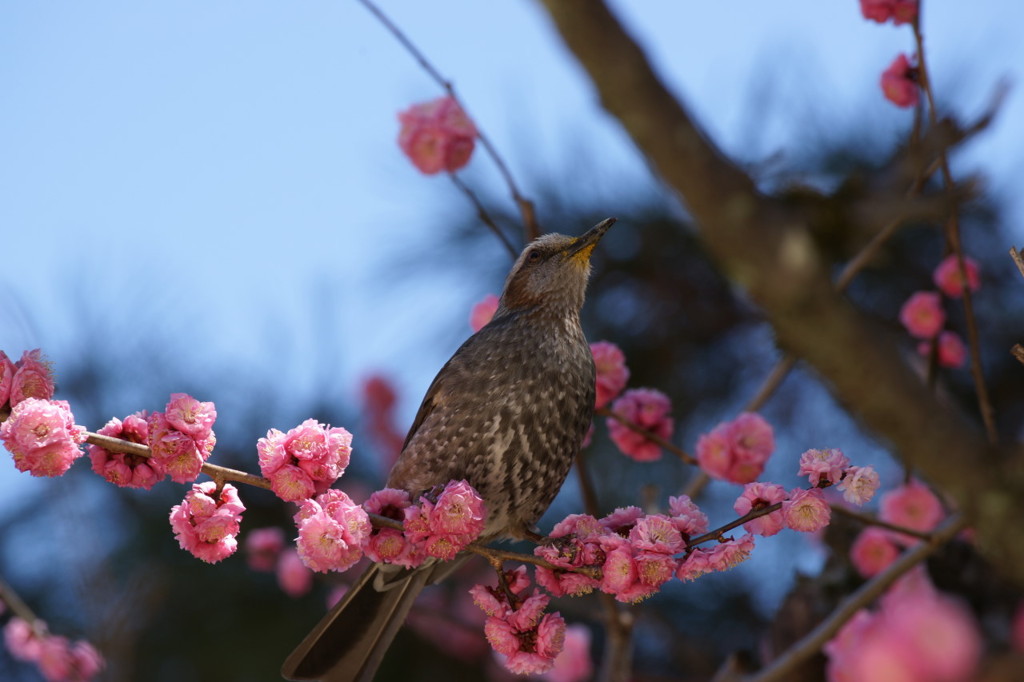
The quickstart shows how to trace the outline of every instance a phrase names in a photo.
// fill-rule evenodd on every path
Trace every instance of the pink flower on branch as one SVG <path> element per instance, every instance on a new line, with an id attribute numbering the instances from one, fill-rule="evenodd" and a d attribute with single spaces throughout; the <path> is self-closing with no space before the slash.
<path id="1" fill-rule="evenodd" d="M 860 506 L 866 503 L 872 499 L 880 484 L 880 477 L 873 467 L 869 466 L 862 467 L 850 466 L 844 472 L 843 477 L 838 485 L 838 489 L 843 492 L 844 501 Z"/>
<path id="2" fill-rule="evenodd" d="M 880 504 L 880 519 L 896 525 L 923 532 L 932 531 L 945 516 L 941 503 L 928 487 L 915 478 L 908 483 L 883 495 Z M 897 537 L 905 544 L 917 541 L 910 536 L 899 535 Z"/>
<path id="3" fill-rule="evenodd" d="M 669 497 L 669 515 L 676 529 L 680 532 L 687 542 L 691 536 L 697 536 L 708 531 L 708 518 L 687 495 Z"/>
<path id="4" fill-rule="evenodd" d="M 212 426 L 217 414 L 213 402 L 201 402 L 186 394 L 178 393 L 172 395 L 163 413 L 158 412 L 151 415 L 148 420 L 148 436 L 153 460 L 177 483 L 187 483 L 195 480 L 201 471 L 202 465 L 210 456 L 217 441 Z"/>
<path id="5" fill-rule="evenodd" d="M 743 516 L 755 510 L 766 508 L 783 501 L 788 497 L 784 487 L 775 484 L 755 482 L 746 484 L 743 492 L 733 505 L 734 511 Z M 781 531 L 785 526 L 783 515 L 780 509 L 742 524 L 743 528 L 750 533 L 766 537 L 774 535 Z"/>
<path id="6" fill-rule="evenodd" d="M 16 366 L 4 352 L 0 350 L 0 408 L 7 404 L 10 398 L 12 385 L 14 376 L 17 371 Z"/>
<path id="7" fill-rule="evenodd" d="M 677 578 L 683 581 L 692 581 L 708 573 L 725 571 L 745 561 L 753 550 L 754 546 L 754 537 L 750 534 L 745 534 L 737 540 L 732 538 L 719 541 L 717 545 L 709 549 L 701 547 L 694 548 L 679 564 L 676 574 Z"/>
<path id="8" fill-rule="evenodd" d="M 476 127 L 455 99 L 448 95 L 434 100 L 412 106 L 398 115 L 401 126 L 398 140 L 400 148 L 419 170 L 425 174 L 435 174 L 442 171 L 453 172 L 465 166 L 469 161 L 474 149 L 477 132 Z"/>
<path id="9" fill-rule="evenodd" d="M 899 107 L 911 107 L 916 106 L 919 100 L 918 71 L 917 67 L 912 65 L 905 54 L 900 54 L 881 75 L 880 83 L 884 96 Z"/>
<path id="10" fill-rule="evenodd" d="M 484 630 L 485 635 L 492 648 L 503 657 L 502 663 L 510 671 L 519 675 L 544 673 L 552 669 L 555 659 L 562 651 L 566 629 L 564 619 L 557 613 L 544 613 L 550 600 L 547 595 L 535 594 L 524 598 L 522 594 L 528 583 L 523 579 L 510 581 L 509 587 L 515 602 L 510 604 L 508 594 L 503 590 L 476 584 L 470 591 L 474 601 L 487 615 Z M 521 571 L 520 579 L 525 577 L 525 571 Z"/>
<path id="11" fill-rule="evenodd" d="M 853 543 L 850 550 L 850 559 L 859 574 L 865 578 L 873 577 L 890 565 L 898 557 L 900 550 L 892 540 L 892 533 L 881 528 L 875 527 L 867 527 L 861 532 Z"/>
<path id="12" fill-rule="evenodd" d="M 23 352 L 22 358 L 15 365 L 16 370 L 11 378 L 9 400 L 12 408 L 27 398 L 35 398 L 45 400 L 51 400 L 54 394 L 54 383 L 51 364 L 45 360 L 40 349 Z"/>
<path id="13" fill-rule="evenodd" d="M 817 488 L 807 489 L 794 489 L 791 493 L 789 499 L 783 502 L 781 511 L 787 528 L 802 532 L 815 532 L 827 526 L 830 521 L 831 509 L 824 499 L 821 489 Z"/>
<path id="14" fill-rule="evenodd" d="M 362 556 L 362 546 L 371 532 L 371 525 L 366 512 L 342 491 L 337 489 L 330 489 L 313 499 L 304 500 L 294 518 L 298 528 L 297 548 L 300 557 L 309 568 L 316 572 L 345 571 L 357 562 Z"/>
<path id="15" fill-rule="evenodd" d="M 194 484 L 182 503 L 173 507 L 170 514 L 170 523 L 181 548 L 191 553 L 198 558 L 209 563 L 216 563 L 233 554 L 237 548 L 236 537 L 239 531 L 242 513 L 245 509 L 234 486 L 226 483 L 218 493 L 216 481 L 208 481 L 200 484 Z"/>
<path id="16" fill-rule="evenodd" d="M 612 404 L 612 411 L 624 420 L 651 432 L 665 440 L 671 437 L 674 424 L 670 415 L 671 405 L 669 398 L 663 393 L 654 389 L 640 388 L 627 391 Z M 638 461 L 653 461 L 661 458 L 662 447 L 614 417 L 608 417 L 607 422 L 609 435 L 620 451 Z"/>
<path id="17" fill-rule="evenodd" d="M 599 341 L 590 344 L 596 368 L 596 396 L 595 407 L 599 409 L 605 406 L 622 392 L 628 381 L 630 375 L 623 352 L 615 344 L 605 341 Z"/>
<path id="18" fill-rule="evenodd" d="M 483 529 L 486 515 L 483 499 L 465 480 L 449 482 L 434 501 L 427 496 L 421 496 L 418 504 L 405 508 L 405 538 L 425 554 L 445 560 L 451 560 L 467 545 L 475 540 Z"/>
<path id="19" fill-rule="evenodd" d="M 929 339 L 935 336 L 942 328 L 945 322 L 945 313 L 942 307 L 940 295 L 936 292 L 920 291 L 911 295 L 901 308 L 899 316 L 900 321 L 912 336 L 923 339 Z"/>
<path id="20" fill-rule="evenodd" d="M 807 476 L 811 485 L 817 487 L 823 487 L 834 485 L 839 482 L 843 475 L 844 470 L 849 466 L 849 460 L 839 449 L 812 449 L 804 452 L 800 457 L 798 475 Z"/>
<path id="21" fill-rule="evenodd" d="M 499 304 L 499 297 L 493 294 L 488 294 L 479 302 L 472 307 L 469 321 L 473 332 L 477 332 L 492 320 Z"/>
<path id="22" fill-rule="evenodd" d="M 426 555 L 407 539 L 401 530 L 386 527 L 380 528 L 374 527 L 363 546 L 363 550 L 372 561 L 392 563 L 408 567 L 416 566 L 422 563 Z M 402 490 L 386 488 L 373 493 L 363 505 L 365 511 L 399 521 L 405 520 L 405 510 L 411 506 L 411 499 L 408 493 Z"/>
<path id="23" fill-rule="evenodd" d="M 257 446 L 260 468 L 263 476 L 270 480 L 273 492 L 286 501 L 302 501 L 327 490 L 344 472 L 350 461 L 352 436 L 346 429 L 322 424 L 313 419 L 308 419 L 286 433 L 271 428 L 265 438 L 259 439 Z"/>
<path id="24" fill-rule="evenodd" d="M 963 366 L 966 361 L 967 349 L 961 337 L 953 331 L 945 330 L 939 333 L 937 341 L 937 360 L 940 367 L 959 368 Z M 922 341 L 918 346 L 919 354 L 926 357 L 930 356 L 932 345 L 930 341 Z"/>
<path id="25" fill-rule="evenodd" d="M 87 446 L 90 456 L 93 471 L 115 485 L 134 488 L 150 489 L 165 476 L 165 472 L 161 464 L 154 458 L 110 451 L 98 445 L 92 444 Z M 149 441 L 147 416 L 145 412 L 137 412 L 121 420 L 113 417 L 97 434 L 145 445 Z"/>
<path id="26" fill-rule="evenodd" d="M 914 21 L 918 13 L 918 0 L 860 0 L 861 11 L 864 18 L 880 23 L 884 23 L 891 19 L 896 26 Z"/>
<path id="27" fill-rule="evenodd" d="M 26 398 L 15 406 L 7 420 L 0 424 L 0 438 L 13 457 L 16 468 L 20 471 L 27 471 L 34 476 L 59 476 L 64 474 L 76 459 L 83 454 L 79 446 L 85 441 L 85 428 L 74 424 L 74 418 L 66 401 Z"/>
<path id="28" fill-rule="evenodd" d="M 942 260 L 933 273 L 933 279 L 936 286 L 947 296 L 951 298 L 958 298 L 963 296 L 965 279 L 961 274 L 958 259 L 956 253 L 951 253 Z M 976 261 L 970 257 L 964 256 L 963 260 L 966 277 L 967 288 L 973 293 L 980 288 L 980 270 Z"/>
<path id="29" fill-rule="evenodd" d="M 734 420 L 718 424 L 710 433 L 702 435 L 698 440 L 696 450 L 699 465 L 711 477 L 736 483 L 743 484 L 756 480 L 762 474 L 766 462 L 774 449 L 774 437 L 772 428 L 769 423 L 756 413 L 742 413 Z"/>

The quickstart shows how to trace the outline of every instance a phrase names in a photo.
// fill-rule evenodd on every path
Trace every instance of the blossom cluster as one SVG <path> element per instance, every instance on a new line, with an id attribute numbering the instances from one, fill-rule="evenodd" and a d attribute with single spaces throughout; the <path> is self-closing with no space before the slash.
<path id="1" fill-rule="evenodd" d="M 671 407 L 670 399 L 663 393 L 654 389 L 645 388 L 629 389 L 612 403 L 611 410 L 617 417 L 608 417 L 607 422 L 609 437 L 623 453 L 637 461 L 653 461 L 661 458 L 662 450 L 661 446 L 630 426 L 630 424 L 650 432 L 665 440 L 671 437 L 675 425 L 670 415 Z"/>
<path id="2" fill-rule="evenodd" d="M 39 348 L 24 352 L 20 360 L 15 363 L 4 352 L 0 350 L 0 409 L 7 405 L 13 408 L 25 399 L 32 398 L 47 400 L 54 396 L 54 382 L 50 363 L 44 359 Z"/>
<path id="3" fill-rule="evenodd" d="M 43 678 L 49 682 L 87 682 L 95 678 L 104 667 L 105 663 L 103 657 L 89 642 L 82 640 L 72 642 L 65 637 L 47 633 L 45 623 L 36 620 L 36 627 L 20 617 L 12 617 L 4 627 L 4 641 L 6 648 L 14 659 L 35 664 Z"/>
<path id="4" fill-rule="evenodd" d="M 884 671 L 885 679 L 921 682 L 939 682 L 973 679 L 983 649 L 978 625 L 965 605 L 937 591 L 921 565 L 899 580 L 882 598 L 877 610 L 862 609 L 853 616 L 823 649 L 828 657 L 827 675 L 829 682 L 852 682 L 879 678 L 880 671 Z"/>
<path id="5" fill-rule="evenodd" d="M 477 128 L 456 100 L 449 95 L 434 100 L 414 105 L 398 114 L 401 127 L 398 140 L 400 148 L 418 169 L 425 174 L 434 174 L 444 171 L 451 173 L 465 166 L 469 161 L 475 146 Z"/>
<path id="6" fill-rule="evenodd" d="M 596 371 L 596 391 L 595 408 L 601 409 L 622 393 L 628 381 L 630 373 L 625 361 L 625 356 L 622 350 L 613 343 L 605 341 L 598 341 L 590 344 Z"/>
<path id="7" fill-rule="evenodd" d="M 362 546 L 370 534 L 371 526 L 367 513 L 344 492 L 337 489 L 330 489 L 314 498 L 303 501 L 294 519 L 298 529 L 297 550 L 304 564 L 315 572 L 343 571 L 355 564 L 363 555 Z"/>
<path id="8" fill-rule="evenodd" d="M 404 533 L 407 541 L 429 556 L 445 560 L 455 559 L 456 554 L 477 538 L 484 528 L 486 513 L 483 498 L 464 480 L 449 482 L 434 498 L 433 494 L 421 496 L 418 503 L 405 508 Z"/>
<path id="9" fill-rule="evenodd" d="M 919 532 L 929 532 L 935 529 L 946 515 L 941 502 L 924 483 L 915 478 L 903 485 L 887 492 L 881 497 L 879 518 L 885 522 Z M 872 526 L 864 529 L 860 532 L 851 547 L 850 554 L 851 562 L 863 577 L 871 577 L 881 572 L 897 558 L 902 548 L 918 543 L 918 539 L 905 533 Z"/>
<path id="10" fill-rule="evenodd" d="M 170 523 L 181 548 L 191 553 L 198 558 L 209 563 L 216 563 L 233 554 L 237 548 L 236 537 L 239 531 L 241 516 L 245 509 L 234 486 L 226 483 L 219 490 L 216 481 L 193 484 L 181 504 L 173 506 L 170 513 Z"/>
<path id="11" fill-rule="evenodd" d="M 915 107 L 919 100 L 919 69 L 905 54 L 899 54 L 882 74 L 880 80 L 880 85 L 885 98 L 900 107 Z M 879 23 L 884 23 L 891 20 L 896 26 L 914 22 L 917 18 L 919 8 L 917 0 L 860 0 L 861 11 L 864 18 Z"/>
<path id="12" fill-rule="evenodd" d="M 529 583 L 524 566 L 503 575 L 506 589 L 476 585 L 469 591 L 474 601 L 487 616 L 484 627 L 486 638 L 494 650 L 503 657 L 503 664 L 510 671 L 519 675 L 544 673 L 551 670 L 564 645 L 566 625 L 564 620 L 558 612 L 544 613 L 551 599 L 547 595 L 535 592 L 529 596 L 524 595 Z"/>
<path id="13" fill-rule="evenodd" d="M 933 341 L 937 351 L 937 360 L 940 366 L 953 368 L 962 367 L 966 359 L 966 346 L 958 334 L 945 328 L 946 318 L 941 297 L 958 298 L 963 296 L 965 290 L 976 291 L 980 288 L 980 272 L 978 264 L 970 257 L 963 257 L 963 274 L 960 268 L 960 263 L 956 254 L 948 254 L 933 271 L 933 281 L 938 291 L 918 291 L 912 294 L 902 306 L 899 315 L 899 319 L 910 335 L 920 340 L 917 350 L 922 355 L 930 355 Z"/>
<path id="14" fill-rule="evenodd" d="M 742 413 L 733 420 L 721 423 L 698 439 L 696 446 L 696 454 L 699 465 L 712 478 L 742 484 L 754 481 L 762 474 L 766 463 L 775 448 L 773 428 L 765 419 L 756 413 Z"/>
<path id="15" fill-rule="evenodd" d="M 308 419 L 286 433 L 271 428 L 265 438 L 260 438 L 257 445 L 259 464 L 263 476 L 270 480 L 273 491 L 283 500 L 299 502 L 325 491 L 343 474 L 350 461 L 352 436 L 346 429 L 322 424 L 313 419 Z"/>
<path id="16" fill-rule="evenodd" d="M 94 443 L 88 446 L 93 471 L 115 485 L 135 488 L 150 489 L 165 476 L 165 471 L 160 461 L 154 458 L 124 453 L 113 452 Z M 122 419 L 114 417 L 96 433 L 143 445 L 149 442 L 148 416 L 146 412 L 137 412 Z"/>
<path id="17" fill-rule="evenodd" d="M 196 480 L 201 472 L 202 466 L 209 457 L 216 443 L 216 438 L 212 428 L 217 415 L 213 402 L 202 402 L 186 394 L 174 393 L 163 412 L 156 412 L 148 416 L 148 439 L 153 461 L 160 467 L 177 483 L 188 483 Z"/>
<path id="18" fill-rule="evenodd" d="M 30 397 L 18 401 L 8 418 L 0 425 L 0 439 L 13 457 L 16 468 L 20 471 L 26 471 L 35 476 L 60 476 L 67 472 L 74 461 L 84 453 L 79 446 L 86 440 L 85 428 L 74 423 L 74 418 L 66 401 L 35 398 Z"/>

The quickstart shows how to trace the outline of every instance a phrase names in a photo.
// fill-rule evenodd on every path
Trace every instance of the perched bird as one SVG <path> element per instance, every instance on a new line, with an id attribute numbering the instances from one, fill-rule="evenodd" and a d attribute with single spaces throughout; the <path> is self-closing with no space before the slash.
<path id="1" fill-rule="evenodd" d="M 487 514 L 480 540 L 535 537 L 533 527 L 554 499 L 579 451 L 593 415 L 595 399 L 595 366 L 579 318 L 590 270 L 590 254 L 615 220 L 608 218 L 578 238 L 555 234 L 544 235 L 527 246 L 512 267 L 493 319 L 458 349 L 431 383 L 386 484 L 409 492 L 414 496 L 454 480 L 466 479 L 483 497 Z M 370 681 L 420 590 L 450 573 L 456 562 L 436 562 L 413 569 L 373 564 L 286 660 L 281 672 L 287 680 Z"/>

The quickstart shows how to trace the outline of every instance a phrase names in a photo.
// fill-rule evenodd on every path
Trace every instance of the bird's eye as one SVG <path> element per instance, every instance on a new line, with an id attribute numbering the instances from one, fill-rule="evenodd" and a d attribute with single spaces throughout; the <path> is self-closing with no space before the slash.
<path id="1" fill-rule="evenodd" d="M 542 253 L 538 250 L 534 249 L 528 253 L 526 258 L 526 262 L 531 263 L 535 263 L 539 262 L 542 258 Z"/>

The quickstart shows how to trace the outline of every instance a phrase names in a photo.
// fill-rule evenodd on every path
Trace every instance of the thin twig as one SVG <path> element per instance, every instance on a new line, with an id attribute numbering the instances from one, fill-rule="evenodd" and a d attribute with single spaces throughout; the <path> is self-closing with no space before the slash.
<path id="1" fill-rule="evenodd" d="M 0 602 L 5 603 L 12 613 L 30 625 L 37 635 L 45 634 L 45 627 L 42 622 L 31 609 L 9 585 L 0 578 Z"/>
<path id="2" fill-rule="evenodd" d="M 476 209 L 479 219 L 486 224 L 506 248 L 513 259 L 518 256 L 518 252 L 491 217 L 482 203 L 470 187 L 463 182 L 455 173 L 448 173 L 449 176 L 452 181 L 470 200 Z"/>
<path id="3" fill-rule="evenodd" d="M 521 194 L 509 169 L 495 147 L 481 129 L 477 125 L 477 138 L 495 164 L 509 189 L 510 193 L 520 212 L 523 221 L 525 241 L 529 242 L 539 236 L 540 230 L 536 217 L 533 203 Z M 390 18 L 370 0 L 359 0 L 380 22 L 420 65 L 462 109 L 467 110 L 456 93 L 454 87 L 450 81 L 442 76 L 440 72 Z"/>
<path id="4" fill-rule="evenodd" d="M 870 515 L 855 511 L 843 506 L 832 504 L 831 508 L 833 512 L 850 518 L 866 525 L 872 525 L 902 534 L 912 536 L 925 541 L 929 541 L 934 537 L 932 533 L 924 532 L 912 529 L 887 522 Z"/>
<path id="5" fill-rule="evenodd" d="M 867 582 L 849 596 L 822 622 L 768 666 L 755 674 L 741 678 L 745 682 L 775 682 L 790 679 L 794 670 L 808 659 L 818 653 L 826 642 L 833 638 L 840 628 L 861 609 L 867 606 L 884 592 L 899 578 L 925 559 L 939 547 L 956 535 L 965 525 L 964 519 L 958 514 L 947 520 L 934 534 L 931 539 L 908 550 L 881 573 Z"/>
<path id="6" fill-rule="evenodd" d="M 1024 256 L 1022 256 L 1022 251 L 1014 247 L 1010 247 L 1010 255 L 1022 276 L 1024 278 Z"/>
<path id="7" fill-rule="evenodd" d="M 630 429 L 674 454 L 685 463 L 692 465 L 697 465 L 697 459 L 686 452 L 681 448 L 648 429 L 636 424 L 630 420 L 606 407 L 596 410 L 595 414 L 612 418 L 621 423 Z"/>
<path id="8" fill-rule="evenodd" d="M 201 471 L 216 481 L 231 481 L 243 483 L 265 489 L 271 489 L 270 480 L 241 471 L 207 463 L 203 463 Z M 96 445 L 113 452 L 117 452 L 150 458 L 153 454 L 148 446 L 124 440 L 90 432 L 86 432 L 86 442 Z"/>
<path id="9" fill-rule="evenodd" d="M 970 289 L 966 273 L 966 267 L 960 237 L 959 212 L 955 209 L 951 211 L 947 222 L 946 233 L 947 245 L 956 256 L 962 285 L 962 298 L 967 327 L 968 346 L 971 359 L 971 370 L 978 406 L 989 442 L 994 445 L 998 443 L 998 433 L 996 429 L 993 406 L 990 400 L 982 369 L 980 353 L 980 342 Z M 918 79 L 928 103 L 929 125 L 934 128 L 937 124 L 937 114 L 930 76 L 924 53 L 923 35 L 920 29 L 919 15 L 912 24 L 915 41 L 917 47 Z M 950 191 L 955 187 L 949 163 L 947 151 L 943 149 L 939 156 L 941 173 L 944 189 Z"/>
<path id="10" fill-rule="evenodd" d="M 699 536 L 693 538 L 687 543 L 687 547 L 691 548 L 708 541 L 713 540 L 720 540 L 725 533 L 750 521 L 777 511 L 781 509 L 783 503 L 779 502 L 762 508 L 754 509 L 735 520 Z"/>

